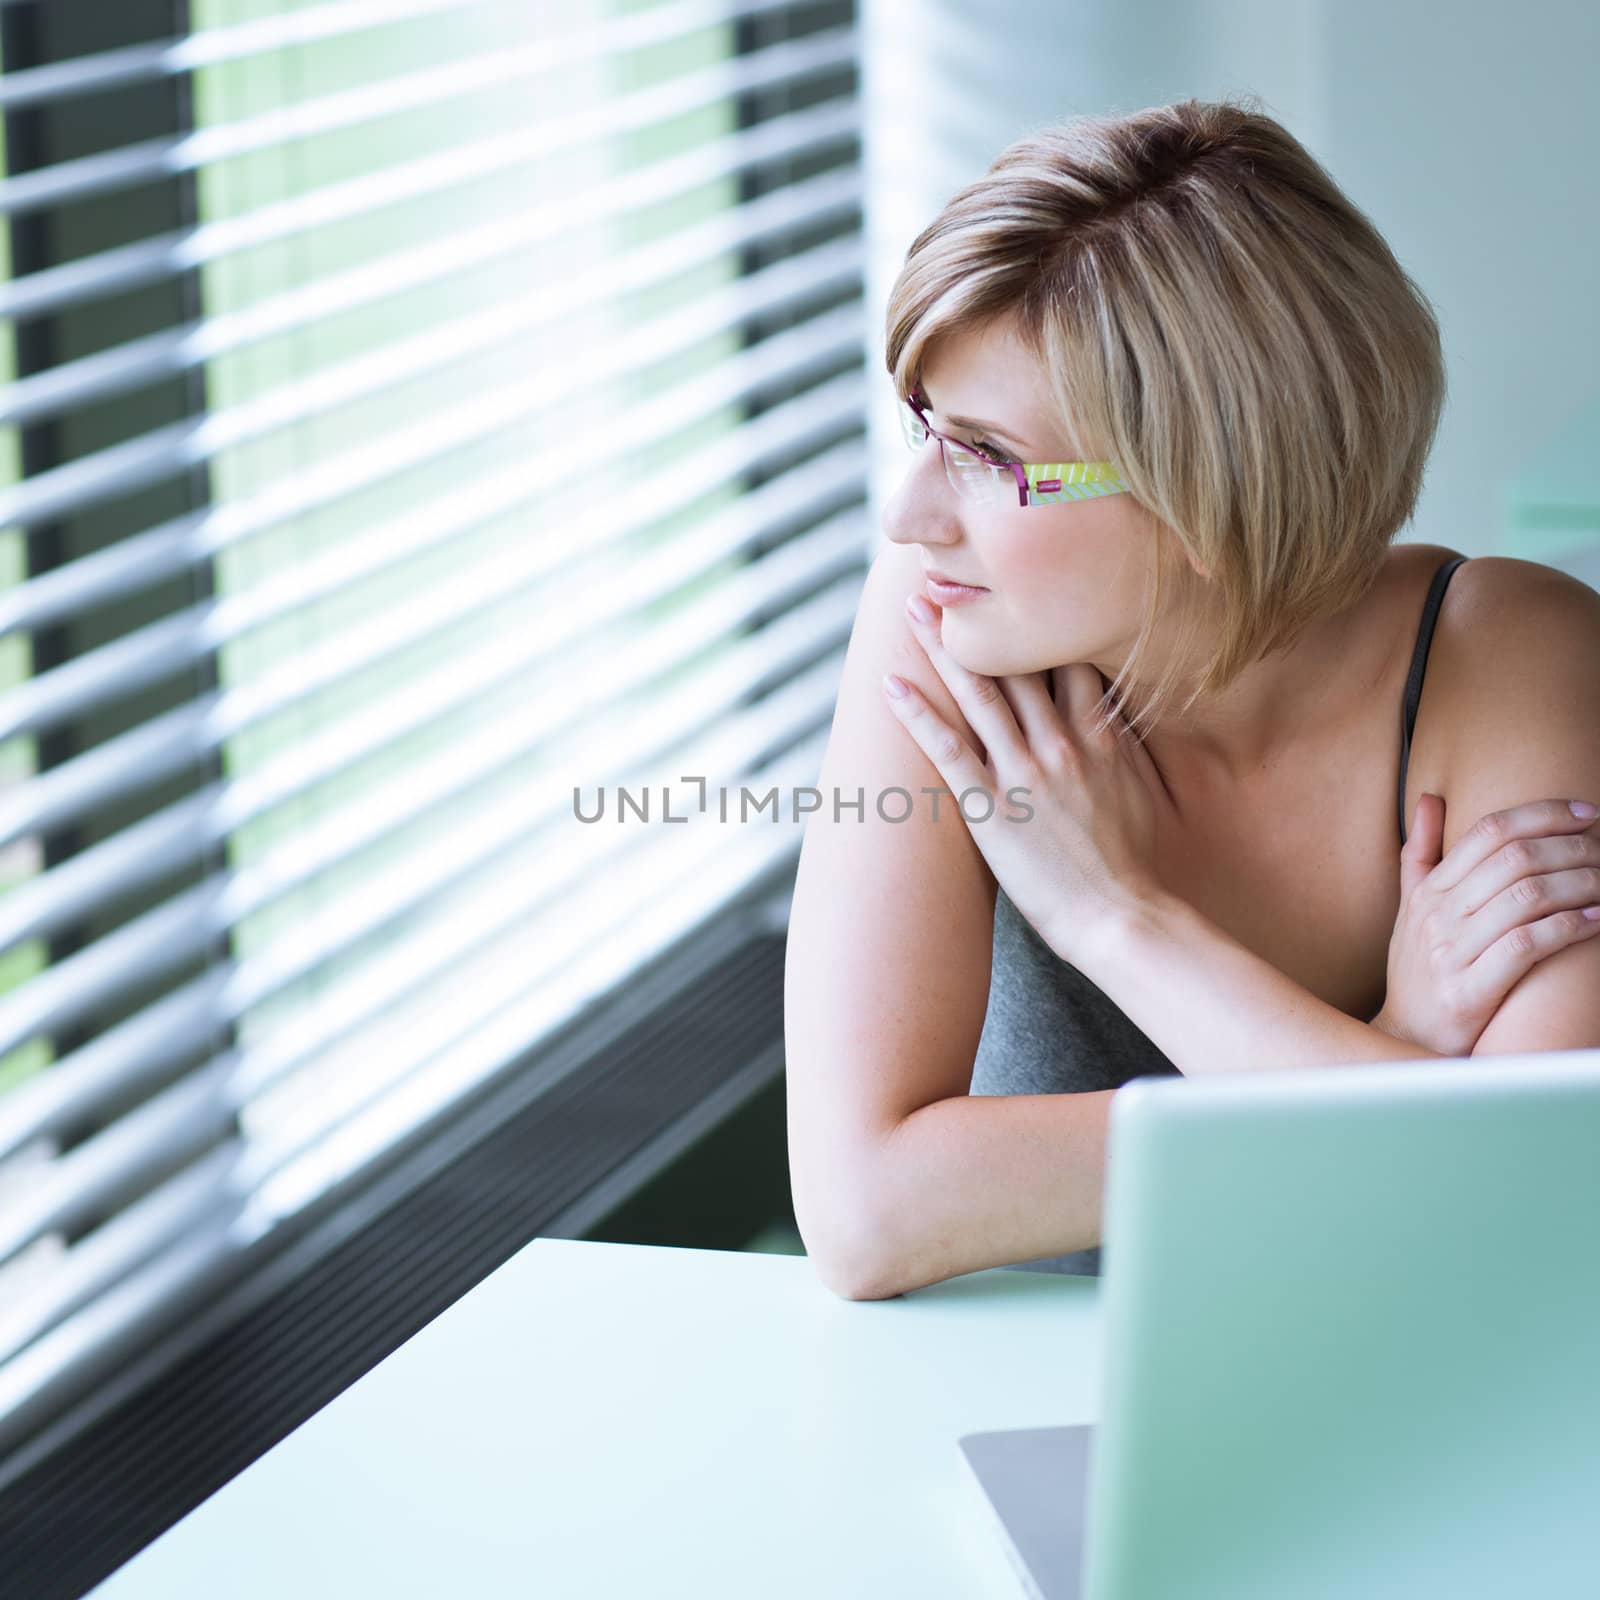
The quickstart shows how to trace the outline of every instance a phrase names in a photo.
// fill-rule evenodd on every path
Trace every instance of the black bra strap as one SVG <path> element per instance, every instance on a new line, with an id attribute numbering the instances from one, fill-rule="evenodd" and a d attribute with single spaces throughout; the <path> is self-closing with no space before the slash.
<path id="1" fill-rule="evenodd" d="M 1446 588 L 1456 568 L 1470 558 L 1458 555 L 1446 561 L 1435 573 L 1424 605 L 1416 644 L 1406 684 L 1402 716 L 1402 736 L 1397 803 L 1402 847 L 1407 837 L 1405 803 L 1405 792 L 1410 745 L 1422 687 L 1426 664 L 1436 620 Z"/>

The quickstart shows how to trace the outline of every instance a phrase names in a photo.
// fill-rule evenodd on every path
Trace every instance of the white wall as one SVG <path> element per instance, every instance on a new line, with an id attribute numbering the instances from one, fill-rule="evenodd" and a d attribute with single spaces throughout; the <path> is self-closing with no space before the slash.
<path id="1" fill-rule="evenodd" d="M 1450 391 L 1415 520 L 1401 536 L 1481 555 L 1503 549 L 1501 488 L 1516 466 L 1600 390 L 1600 191 L 1594 85 L 1600 62 L 1600 7 L 1591 0 L 1534 0 L 1512 9 L 1472 0 L 1196 0 L 863 0 L 868 206 L 870 370 L 882 378 L 873 416 L 873 525 L 906 464 L 882 360 L 882 306 L 908 243 L 953 191 L 979 175 L 1002 147 L 1034 126 L 1084 112 L 1124 111 L 1183 97 L 1252 92 L 1314 153 L 1375 223 L 1435 306 L 1444 338 Z"/>

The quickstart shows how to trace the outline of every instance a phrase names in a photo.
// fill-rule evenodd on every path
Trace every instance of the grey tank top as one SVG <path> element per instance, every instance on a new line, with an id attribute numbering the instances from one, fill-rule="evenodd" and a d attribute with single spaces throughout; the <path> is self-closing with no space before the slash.
<path id="1" fill-rule="evenodd" d="M 970 1089 L 972 1095 L 998 1095 L 1093 1092 L 1117 1088 L 1135 1077 L 1179 1074 L 1172 1062 L 1097 985 L 1054 953 L 1000 888 L 996 896 L 990 993 Z M 1405 780 L 1411 739 L 1434 622 L 1451 574 L 1467 557 L 1452 557 L 1436 571 L 1423 611 L 1401 711 L 1401 754 L 1399 784 L 1400 840 L 1405 841 Z M 1094 1248 L 1012 1265 L 1006 1269 L 1098 1276 L 1101 1250 Z"/>

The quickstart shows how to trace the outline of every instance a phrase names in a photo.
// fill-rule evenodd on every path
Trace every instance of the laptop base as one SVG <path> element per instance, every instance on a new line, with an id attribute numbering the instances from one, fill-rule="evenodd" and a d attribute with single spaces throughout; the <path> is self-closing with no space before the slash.
<path id="1" fill-rule="evenodd" d="M 972 1433 L 958 1437 L 961 1453 L 1002 1538 L 1010 1562 L 1032 1600 L 1081 1600 L 1085 1519 L 1093 1424 Z"/>

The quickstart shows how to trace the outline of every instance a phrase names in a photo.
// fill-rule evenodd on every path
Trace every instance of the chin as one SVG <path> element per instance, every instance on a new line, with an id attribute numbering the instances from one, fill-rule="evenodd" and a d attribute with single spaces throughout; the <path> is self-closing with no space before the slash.
<path id="1" fill-rule="evenodd" d="M 984 650 L 983 645 L 964 641 L 958 644 L 946 639 L 943 643 L 947 654 L 969 672 L 990 677 L 1018 676 L 1045 670 L 1037 664 L 1000 652 Z"/>

